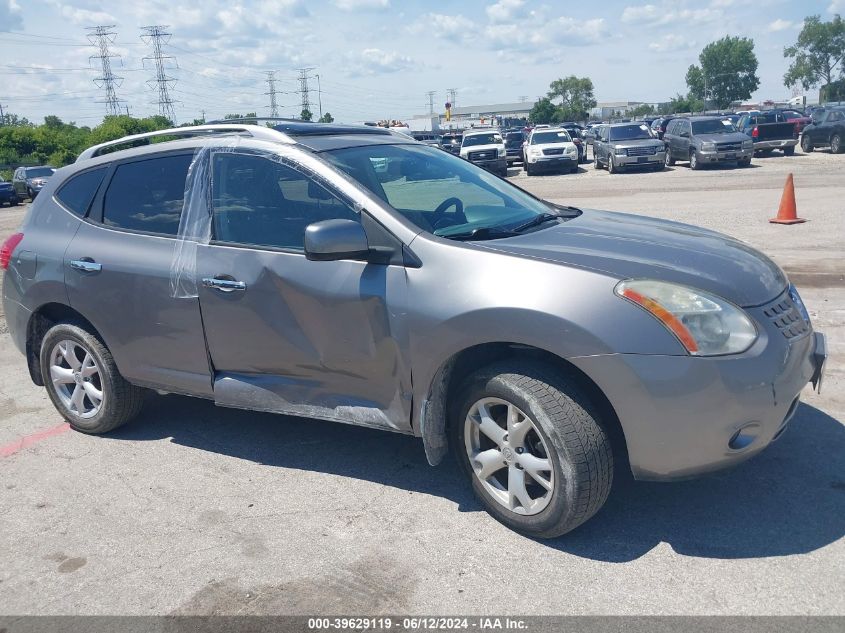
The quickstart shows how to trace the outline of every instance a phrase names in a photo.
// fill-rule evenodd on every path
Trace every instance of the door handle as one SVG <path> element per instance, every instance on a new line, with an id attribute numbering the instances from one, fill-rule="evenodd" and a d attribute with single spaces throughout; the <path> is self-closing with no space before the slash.
<path id="1" fill-rule="evenodd" d="M 202 282 L 204 286 L 223 292 L 243 291 L 246 290 L 246 283 L 232 279 L 220 278 L 214 277 L 216 278 L 203 278 Z"/>
<path id="2" fill-rule="evenodd" d="M 91 273 L 100 272 L 102 269 L 102 265 L 93 261 L 89 258 L 82 258 L 84 259 L 70 261 L 71 268 L 82 272 Z"/>

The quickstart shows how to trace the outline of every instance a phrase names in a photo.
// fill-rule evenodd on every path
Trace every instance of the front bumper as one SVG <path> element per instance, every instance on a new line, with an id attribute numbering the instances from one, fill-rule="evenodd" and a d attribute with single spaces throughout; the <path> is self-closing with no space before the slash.
<path id="1" fill-rule="evenodd" d="M 578 164 L 578 153 L 574 155 L 565 155 L 543 156 L 533 158 L 529 156 L 528 161 L 532 167 L 540 169 L 576 168 Z"/>
<path id="2" fill-rule="evenodd" d="M 500 172 L 507 169 L 507 160 L 505 156 L 489 160 L 475 160 L 469 161 L 478 166 L 493 172 Z"/>
<path id="3" fill-rule="evenodd" d="M 825 337 L 821 334 L 811 332 L 789 343 L 779 332 L 762 331 L 752 348 L 740 355 L 722 357 L 658 356 L 615 354 L 569 359 L 594 380 L 613 406 L 623 429 L 633 475 L 640 480 L 668 480 L 683 479 L 733 466 L 760 452 L 780 435 L 798 407 L 800 392 L 809 381 L 820 387 L 826 356 Z"/>
<path id="4" fill-rule="evenodd" d="M 745 149 L 734 152 L 702 151 L 697 152 L 698 158 L 701 163 L 710 163 L 733 162 L 751 159 L 755 149 Z"/>
<path id="5" fill-rule="evenodd" d="M 653 166 L 657 164 L 661 164 L 665 162 L 665 151 L 659 151 L 653 155 L 638 156 L 618 155 L 614 155 L 614 159 L 618 166 L 632 167 L 639 166 Z"/>
<path id="6" fill-rule="evenodd" d="M 510 164 L 517 161 L 521 162 L 523 159 L 521 147 L 516 149 L 508 149 L 506 152 L 506 160 L 508 164 Z"/>
<path id="7" fill-rule="evenodd" d="M 798 138 L 793 139 L 786 139 L 758 141 L 754 142 L 754 150 L 780 149 L 791 147 L 795 147 L 798 143 Z"/>

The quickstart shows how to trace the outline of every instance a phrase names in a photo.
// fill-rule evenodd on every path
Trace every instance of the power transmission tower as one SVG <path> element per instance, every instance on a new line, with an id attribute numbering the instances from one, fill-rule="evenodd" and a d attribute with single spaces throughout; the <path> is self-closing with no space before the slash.
<path id="1" fill-rule="evenodd" d="M 456 107 L 457 89 L 455 88 L 448 88 L 447 92 L 449 96 L 449 102 L 450 102 L 453 109 Z"/>
<path id="2" fill-rule="evenodd" d="M 428 98 L 429 112 L 430 115 L 434 115 L 435 110 L 434 109 L 434 99 L 435 91 L 428 91 L 426 94 Z"/>
<path id="3" fill-rule="evenodd" d="M 116 95 L 115 86 L 120 87 L 123 78 L 115 75 L 111 68 L 111 58 L 121 57 L 117 54 L 111 53 L 108 45 L 114 43 L 116 33 L 113 25 L 103 25 L 85 28 L 90 32 L 87 37 L 91 44 L 98 49 L 98 54 L 89 57 L 89 61 L 95 59 L 101 60 L 102 75 L 93 80 L 96 85 L 105 90 L 105 98 L 100 102 L 106 104 L 106 115 L 117 115 L 121 113 L 120 99 Z"/>
<path id="4" fill-rule="evenodd" d="M 310 77 L 308 73 L 315 69 L 312 67 L 304 68 L 299 69 L 299 78 L 300 86 L 301 104 L 302 112 L 306 111 L 311 112 L 310 103 L 308 81 Z"/>
<path id="5" fill-rule="evenodd" d="M 267 78 L 267 82 L 269 86 L 269 92 L 263 93 L 270 96 L 270 104 L 269 108 L 271 117 L 277 117 L 279 116 L 277 100 L 276 97 L 278 93 L 275 86 L 276 82 L 275 71 L 266 71 Z"/>
<path id="6" fill-rule="evenodd" d="M 142 41 L 152 46 L 153 50 L 152 56 L 143 57 L 143 61 L 151 60 L 155 63 L 156 77 L 147 81 L 148 85 L 157 84 L 159 113 L 175 124 L 174 100 L 169 96 L 169 85 L 177 80 L 166 74 L 166 65 L 171 59 L 178 69 L 175 57 L 162 53 L 162 45 L 169 42 L 172 33 L 166 32 L 167 25 L 142 26 L 143 33 L 141 37 Z"/>
<path id="7" fill-rule="evenodd" d="M 520 96 L 519 97 L 519 102 L 522 103 L 523 103 L 527 102 L 528 98 L 528 96 L 526 95 L 522 95 Z"/>

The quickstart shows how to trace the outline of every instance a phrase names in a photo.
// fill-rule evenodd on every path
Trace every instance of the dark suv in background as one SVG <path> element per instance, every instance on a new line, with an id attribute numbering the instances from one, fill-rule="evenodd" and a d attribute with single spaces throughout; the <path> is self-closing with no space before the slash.
<path id="1" fill-rule="evenodd" d="M 754 150 L 753 140 L 736 129 L 730 121 L 717 116 L 691 116 L 676 118 L 670 121 L 663 138 L 666 145 L 665 161 L 667 166 L 674 165 L 676 161 L 688 161 L 692 169 L 700 169 L 703 165 L 735 162 L 740 166 L 750 165 Z"/>
<path id="2" fill-rule="evenodd" d="M 845 139 L 845 107 L 840 106 L 819 111 L 813 111 L 812 122 L 803 129 L 801 143 L 802 150 L 807 153 L 820 146 L 829 146 L 832 154 L 843 152 L 843 139 Z"/>
<path id="3" fill-rule="evenodd" d="M 518 161 L 522 162 L 522 148 L 525 141 L 525 133 L 521 130 L 508 130 L 503 133 L 505 143 L 507 164 L 509 166 Z"/>
<path id="4" fill-rule="evenodd" d="M 37 166 L 35 167 L 20 167 L 14 173 L 12 182 L 15 190 L 19 198 L 26 196 L 33 201 L 55 171 L 55 168 L 48 166 Z"/>
<path id="5" fill-rule="evenodd" d="M 455 132 L 444 133 L 441 139 L 441 148 L 453 154 L 459 154 L 464 134 Z"/>

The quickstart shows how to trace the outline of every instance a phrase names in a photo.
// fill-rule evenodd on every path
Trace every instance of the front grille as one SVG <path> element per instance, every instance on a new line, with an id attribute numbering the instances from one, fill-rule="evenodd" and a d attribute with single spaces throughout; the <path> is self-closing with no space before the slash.
<path id="1" fill-rule="evenodd" d="M 783 335 L 788 340 L 792 340 L 810 332 L 809 322 L 805 321 L 800 312 L 789 295 L 787 294 L 765 308 L 764 309 L 764 314 Z"/>
<path id="2" fill-rule="evenodd" d="M 655 146 L 640 146 L 636 147 L 631 147 L 627 148 L 627 156 L 644 156 L 653 155 L 656 153 L 657 147 Z"/>
<path id="3" fill-rule="evenodd" d="M 552 156 L 561 155 L 565 152 L 563 148 L 552 148 L 550 149 L 545 149 L 543 150 L 543 154 L 547 156 Z"/>
<path id="4" fill-rule="evenodd" d="M 716 147 L 719 152 L 736 152 L 741 151 L 742 148 L 741 143 L 733 142 L 728 142 L 726 143 L 717 143 Z"/>
<path id="5" fill-rule="evenodd" d="M 496 158 L 497 152 L 494 150 L 488 150 L 484 151 L 477 151 L 468 153 L 468 157 L 470 161 L 483 160 L 490 160 Z"/>

